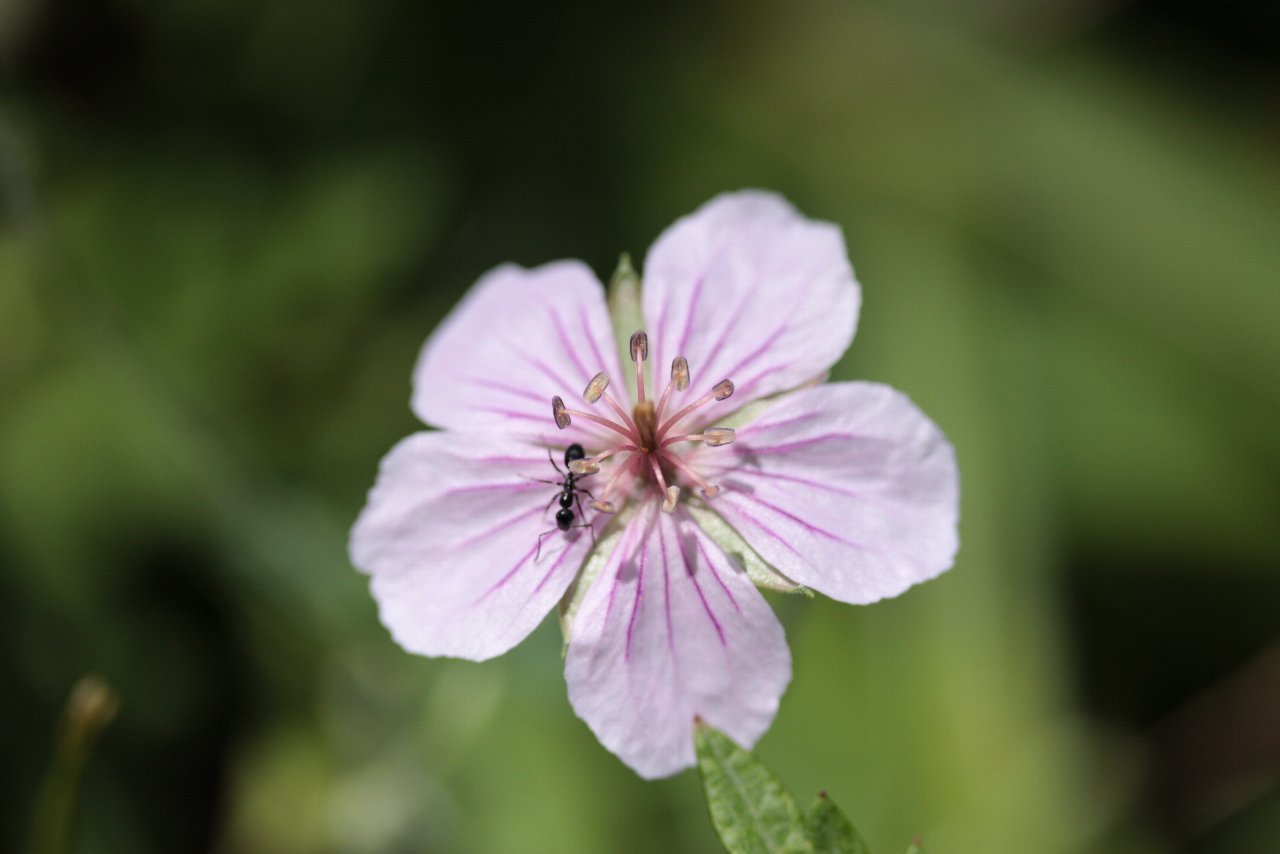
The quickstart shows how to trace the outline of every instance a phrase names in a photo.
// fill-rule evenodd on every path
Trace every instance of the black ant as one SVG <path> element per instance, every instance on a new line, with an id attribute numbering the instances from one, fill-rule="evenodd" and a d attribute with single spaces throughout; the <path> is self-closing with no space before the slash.
<path id="1" fill-rule="evenodd" d="M 582 522 L 574 525 L 575 515 L 573 507 L 577 506 L 577 512 L 585 518 L 577 492 L 579 490 L 594 498 L 590 491 L 577 485 L 577 479 L 583 476 L 574 473 L 570 467 L 571 463 L 585 458 L 586 454 L 582 445 L 575 443 L 567 448 L 564 454 L 564 461 L 567 471 L 561 469 L 555 462 L 548 448 L 548 459 L 562 479 L 558 482 L 533 478 L 541 482 L 561 487 L 561 491 L 548 502 L 547 506 L 558 499 L 560 508 L 555 515 L 557 530 L 566 532 L 573 528 L 585 527 L 591 530 L 593 545 L 595 541 L 594 528 L 590 523 Z M 554 529 L 539 534 L 535 561 L 539 559 L 541 544 L 544 538 L 555 533 Z"/>

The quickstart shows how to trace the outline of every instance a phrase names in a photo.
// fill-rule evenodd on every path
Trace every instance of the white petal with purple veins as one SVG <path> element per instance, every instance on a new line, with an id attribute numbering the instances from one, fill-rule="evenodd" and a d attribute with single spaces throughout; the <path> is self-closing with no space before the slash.
<path id="1" fill-rule="evenodd" d="M 931 578 L 951 567 L 957 547 L 958 474 L 953 449 L 938 428 L 904 395 L 886 386 L 869 383 L 834 383 L 785 395 L 737 433 L 735 445 L 702 453 L 698 461 L 724 491 L 709 504 L 769 563 L 793 580 L 841 601 L 864 604 L 898 594 L 914 584 Z"/>
<path id="2" fill-rule="evenodd" d="M 780 623 L 745 574 L 680 510 L 673 514 L 661 513 L 651 501 L 631 521 L 619 544 L 592 585 L 575 620 L 566 663 L 570 703 L 604 745 L 645 778 L 668 776 L 694 764 L 693 723 L 697 715 L 749 749 L 771 723 L 790 677 L 790 657 Z"/>
<path id="3" fill-rule="evenodd" d="M 603 371 L 615 379 L 620 377 L 612 329 L 601 286 L 592 271 L 579 261 L 559 261 L 528 270 L 511 264 L 498 267 L 483 276 L 425 344 L 414 372 L 412 404 L 415 413 L 428 424 L 468 432 L 507 433 L 550 443 L 588 442 L 603 431 L 586 421 L 575 422 L 568 430 L 558 431 L 551 417 L 551 397 L 559 395 L 572 407 L 596 372 Z"/>
<path id="4" fill-rule="evenodd" d="M 376 484 L 352 532 L 350 547 L 353 564 L 372 577 L 371 586 L 382 620 L 400 645 L 415 653 L 483 660 L 503 653 L 525 638 L 557 603 L 581 566 L 592 541 L 590 529 L 557 530 L 554 517 L 558 487 L 529 478 L 558 479 L 545 449 L 500 438 L 444 433 L 417 433 L 402 441 L 384 458 Z M 602 525 L 605 520 L 588 508 L 585 515 L 593 524 Z"/>
<path id="5" fill-rule="evenodd" d="M 724 378 L 736 383 L 734 406 L 801 385 L 827 372 L 852 342 L 861 297 L 839 228 L 831 224 L 805 219 L 780 196 L 755 190 L 718 196 L 668 228 L 650 249 L 644 266 L 643 309 L 654 350 L 655 375 L 666 370 L 675 356 L 686 356 L 693 376 L 692 390 L 699 395 Z"/>

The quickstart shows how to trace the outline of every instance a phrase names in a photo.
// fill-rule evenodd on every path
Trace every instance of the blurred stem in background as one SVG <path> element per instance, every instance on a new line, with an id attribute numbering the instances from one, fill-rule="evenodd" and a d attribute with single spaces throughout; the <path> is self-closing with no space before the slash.
<path id="1" fill-rule="evenodd" d="M 90 674 L 77 681 L 71 691 L 58 729 L 52 762 L 34 813 L 29 854 L 64 854 L 71 850 L 72 828 L 76 798 L 83 771 L 99 733 L 114 720 L 120 706 L 119 695 L 100 677 Z"/>

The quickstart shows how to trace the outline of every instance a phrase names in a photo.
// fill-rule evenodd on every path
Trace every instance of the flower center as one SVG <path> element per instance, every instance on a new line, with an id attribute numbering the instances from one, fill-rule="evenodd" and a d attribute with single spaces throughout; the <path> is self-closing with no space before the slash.
<path id="1" fill-rule="evenodd" d="M 726 399 L 734 393 L 734 383 L 726 378 L 718 383 L 706 394 L 668 416 L 667 411 L 673 393 L 684 393 L 690 385 L 689 365 L 684 356 L 678 356 L 672 361 L 670 379 L 656 403 L 646 395 L 644 364 L 648 356 L 648 335 L 642 330 L 633 334 L 630 341 L 630 355 L 636 367 L 636 403 L 630 414 L 606 391 L 611 379 L 602 371 L 593 377 L 583 392 L 583 401 L 593 406 L 603 399 L 614 417 L 566 408 L 559 396 L 552 398 L 553 417 L 557 426 L 564 430 L 576 416 L 599 424 L 618 434 L 619 440 L 592 456 L 570 462 L 570 468 L 577 476 L 599 473 L 602 460 L 621 454 L 602 492 L 592 503 L 597 510 L 610 513 L 617 512 L 616 496 L 625 495 L 627 485 L 637 482 L 651 482 L 663 499 L 662 510 L 672 512 L 679 498 L 681 487 L 669 482 L 677 476 L 693 485 L 705 499 L 714 497 L 721 490 L 699 474 L 680 453 L 689 443 L 700 442 L 712 446 L 728 445 L 734 441 L 736 432 L 732 428 L 712 427 L 697 433 L 683 432 L 678 426 L 706 405 Z"/>

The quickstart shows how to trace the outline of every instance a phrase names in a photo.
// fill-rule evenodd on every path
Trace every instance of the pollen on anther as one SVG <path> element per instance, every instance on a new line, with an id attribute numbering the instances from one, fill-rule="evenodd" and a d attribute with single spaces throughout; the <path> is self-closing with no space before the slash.
<path id="1" fill-rule="evenodd" d="M 735 388 L 734 384 L 731 380 L 725 379 L 712 388 L 712 393 L 717 401 L 721 401 L 726 399 L 734 393 Z"/>
<path id="2" fill-rule="evenodd" d="M 666 488 L 666 496 L 661 508 L 663 512 L 671 513 L 678 502 L 680 491 L 679 487 L 673 485 Z"/>
<path id="3" fill-rule="evenodd" d="M 552 405 L 553 417 L 558 428 L 563 430 L 571 425 L 571 418 L 566 410 L 562 399 L 558 396 L 553 396 L 552 401 Z"/>
<path id="4" fill-rule="evenodd" d="M 690 385 L 690 376 L 688 363 L 686 358 L 682 356 L 678 356 L 673 359 L 671 367 L 671 380 L 675 389 L 679 391 L 684 391 Z"/>
<path id="5" fill-rule="evenodd" d="M 593 377 L 584 390 L 583 395 L 584 400 L 589 404 L 593 404 L 598 401 L 603 394 L 609 384 L 610 380 L 608 376 L 603 372 L 599 372 Z"/>
<path id="6" fill-rule="evenodd" d="M 730 444 L 734 442 L 736 438 L 736 433 L 734 429 L 721 427 L 714 427 L 704 430 L 702 437 L 704 443 L 710 446 L 721 446 Z"/>
<path id="7" fill-rule="evenodd" d="M 616 513 L 616 506 L 610 501 L 596 500 L 591 502 L 592 507 L 600 512 L 609 513 Z"/>
<path id="8" fill-rule="evenodd" d="M 581 476 L 589 475 L 598 473 L 601 470 L 599 464 L 589 459 L 580 459 L 569 462 L 569 469 L 573 474 Z"/>
<path id="9" fill-rule="evenodd" d="M 647 333 L 643 330 L 638 330 L 630 337 L 630 354 L 633 361 L 638 362 L 646 360 L 648 356 L 648 338 Z"/>

